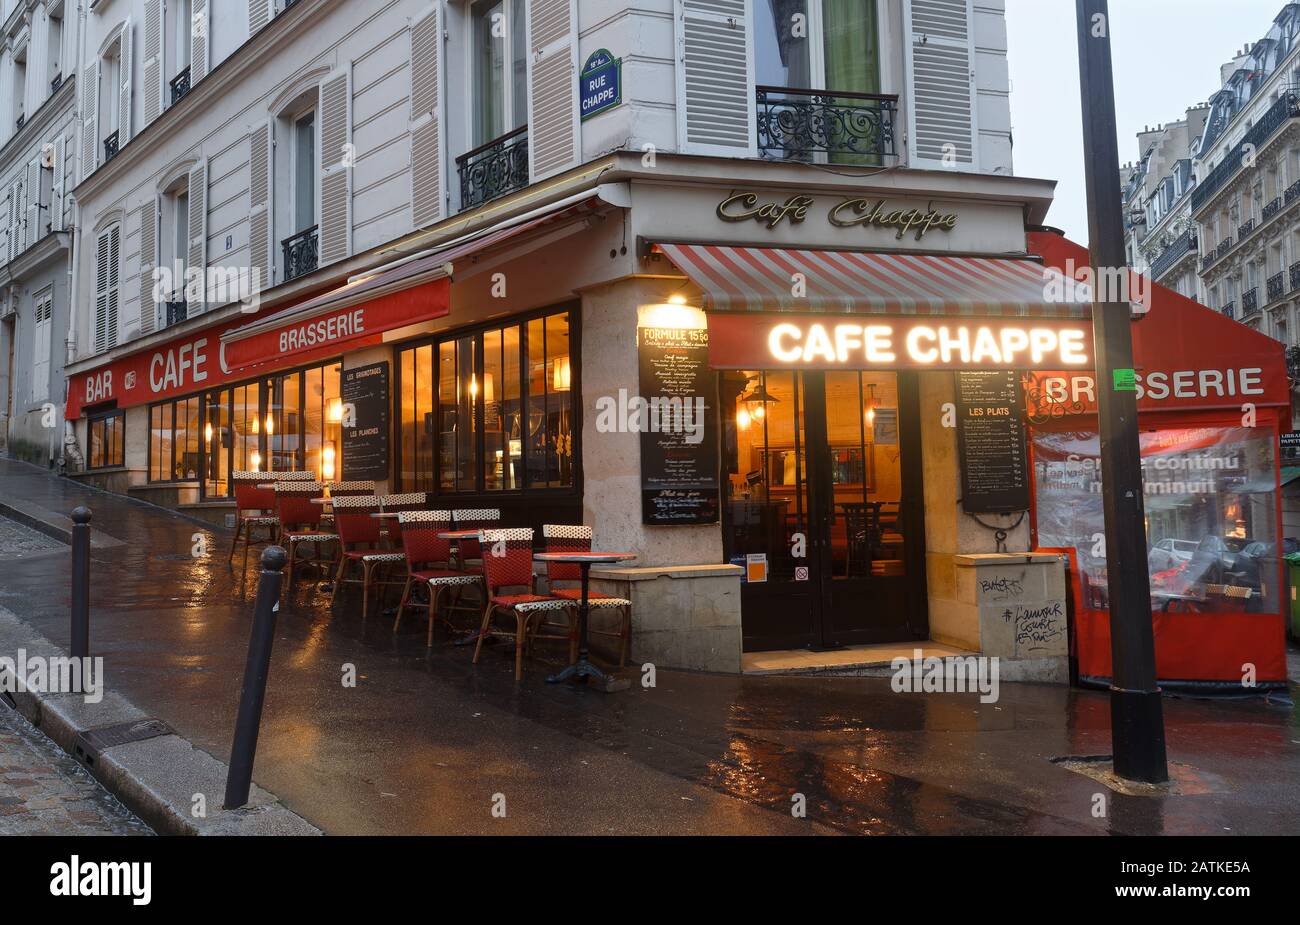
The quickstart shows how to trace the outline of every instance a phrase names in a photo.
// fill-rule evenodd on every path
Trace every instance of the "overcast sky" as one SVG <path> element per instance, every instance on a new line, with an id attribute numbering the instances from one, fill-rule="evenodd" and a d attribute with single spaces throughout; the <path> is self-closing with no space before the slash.
<path id="1" fill-rule="evenodd" d="M 1182 119 L 1188 106 L 1205 101 L 1220 87 L 1219 68 L 1243 45 L 1261 39 L 1284 4 L 1282 0 L 1110 0 L 1112 50 L 1121 163 L 1137 160 L 1136 133 L 1146 126 Z M 1014 143 L 1013 164 L 1016 175 L 1057 179 L 1056 199 L 1046 220 L 1080 243 L 1087 243 L 1087 228 L 1074 0 L 1006 0 Z"/>

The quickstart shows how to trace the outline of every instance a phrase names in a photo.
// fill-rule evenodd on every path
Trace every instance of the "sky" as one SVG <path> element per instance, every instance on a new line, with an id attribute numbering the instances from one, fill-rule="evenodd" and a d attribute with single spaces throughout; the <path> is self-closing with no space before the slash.
<path id="1" fill-rule="evenodd" d="M 1262 38 L 1284 5 L 1283 0 L 1109 0 L 1120 163 L 1138 160 L 1137 133 L 1145 127 L 1180 120 L 1189 106 L 1204 101 L 1221 86 L 1218 69 L 1244 45 Z M 1062 228 L 1071 239 L 1086 244 L 1088 235 L 1084 177 L 1075 9 L 1075 0 L 1006 0 L 1013 136 L 1013 164 L 1016 175 L 1057 180 L 1056 198 L 1045 223 Z"/>

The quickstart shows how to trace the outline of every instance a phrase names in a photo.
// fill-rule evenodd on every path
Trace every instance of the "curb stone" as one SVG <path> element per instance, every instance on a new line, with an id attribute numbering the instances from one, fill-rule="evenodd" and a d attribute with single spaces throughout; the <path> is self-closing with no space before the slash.
<path id="1" fill-rule="evenodd" d="M 247 807 L 229 811 L 222 808 L 228 765 L 175 734 L 109 747 L 99 754 L 89 772 L 114 796 L 160 835 L 322 835 L 322 831 L 283 806 L 275 795 L 253 784 Z M 145 718 L 147 714 L 118 694 L 105 691 L 100 703 L 87 704 L 81 694 L 51 694 L 20 691 L 11 695 L 20 713 L 71 756 L 78 734 L 92 728 Z M 54 657 L 68 654 L 7 609 L 0 606 L 0 653 L 9 654 L 22 647 L 32 656 Z M 205 796 L 207 817 L 193 818 L 191 811 L 196 794 Z"/>

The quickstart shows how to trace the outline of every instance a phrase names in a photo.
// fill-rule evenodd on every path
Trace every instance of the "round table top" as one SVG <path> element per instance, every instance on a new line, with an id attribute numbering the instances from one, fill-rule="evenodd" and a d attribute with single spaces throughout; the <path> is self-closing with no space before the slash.
<path id="1" fill-rule="evenodd" d="M 399 519 L 399 512 L 372 512 L 369 516 L 379 519 Z"/>
<path id="2" fill-rule="evenodd" d="M 547 552 L 535 554 L 534 559 L 538 561 L 549 562 L 601 563 L 623 561 L 636 558 L 635 554 L 620 552 L 598 552 L 594 551 L 586 552 L 576 551 L 572 552 Z"/>
<path id="3" fill-rule="evenodd" d="M 475 529 L 467 529 L 447 531 L 441 531 L 436 535 L 442 539 L 472 539 L 480 537 L 482 530 L 480 527 Z"/>

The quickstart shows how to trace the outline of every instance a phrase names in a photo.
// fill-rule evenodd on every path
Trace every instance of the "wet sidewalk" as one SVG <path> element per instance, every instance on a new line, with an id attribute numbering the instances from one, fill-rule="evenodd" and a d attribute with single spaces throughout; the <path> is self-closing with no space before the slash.
<path id="1" fill-rule="evenodd" d="M 556 661 L 526 660 L 526 679 L 516 686 L 508 644 L 491 647 L 478 667 L 441 632 L 426 650 L 423 617 L 408 618 L 397 636 L 384 616 L 362 623 L 355 593 L 330 610 L 328 597 L 302 581 L 281 610 L 254 778 L 290 809 L 329 834 L 374 833 L 1229 833 L 1300 833 L 1300 721 L 1293 706 L 1256 701 L 1214 702 L 1166 698 L 1170 758 L 1180 783 L 1178 794 L 1127 797 L 1052 762 L 1055 757 L 1103 755 L 1109 751 L 1107 695 L 1052 686 L 1003 684 L 998 703 L 981 704 L 977 695 L 897 694 L 886 679 L 717 676 L 659 669 L 652 689 L 641 686 L 639 668 L 628 668 L 632 689 L 611 695 L 543 683 Z M 20 463 L 0 460 L 0 503 L 56 518 L 82 503 L 93 509 L 98 541 L 93 552 L 91 653 L 104 656 L 107 686 L 220 760 L 227 760 L 247 644 L 255 577 L 225 563 L 229 533 L 123 497 L 86 489 Z M 68 642 L 68 551 L 64 548 L 0 555 L 0 603 L 61 646 Z M 1105 816 L 1094 816 L 1096 793 L 1107 792 Z"/>

